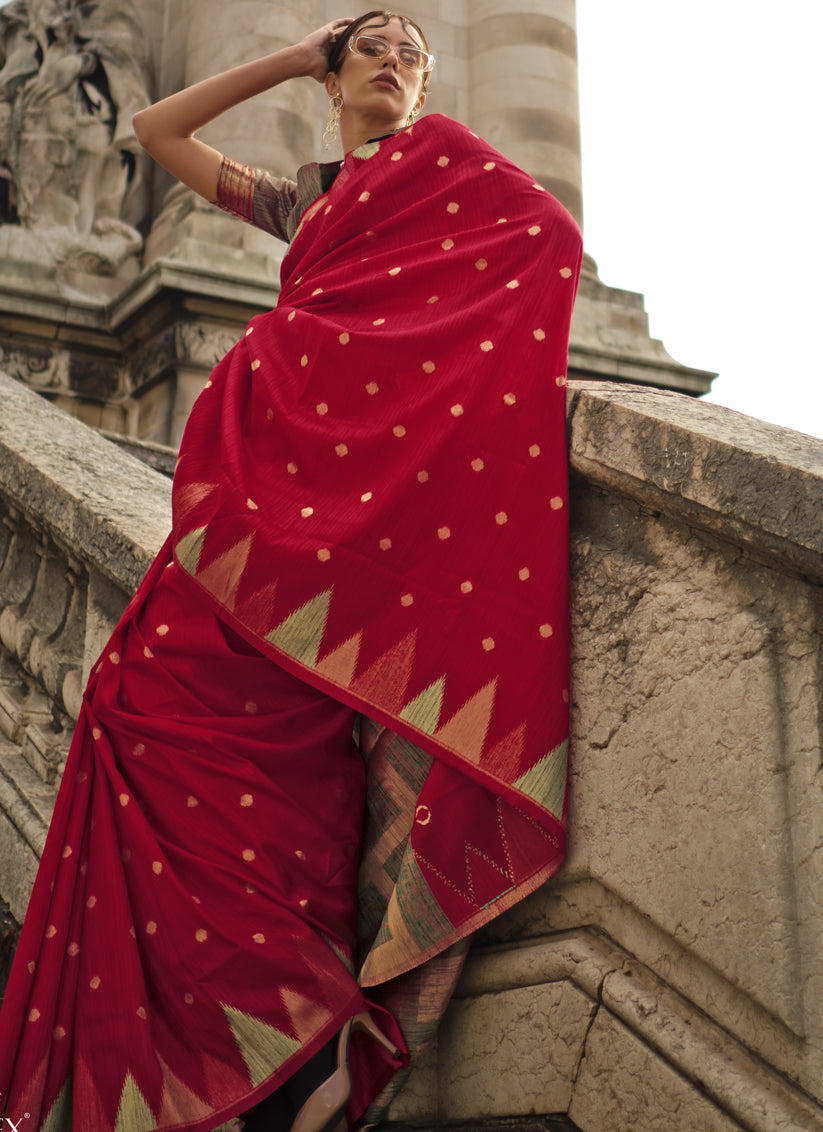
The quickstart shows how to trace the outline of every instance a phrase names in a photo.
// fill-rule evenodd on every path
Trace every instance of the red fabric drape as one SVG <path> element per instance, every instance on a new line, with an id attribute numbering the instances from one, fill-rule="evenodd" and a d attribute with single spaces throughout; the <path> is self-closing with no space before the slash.
<path id="1" fill-rule="evenodd" d="M 567 513 L 564 403 L 568 332 L 581 254 L 580 234 L 568 213 L 540 186 L 468 130 L 438 114 L 404 132 L 349 154 L 332 189 L 307 211 L 283 266 L 283 286 L 277 309 L 252 321 L 245 337 L 219 366 L 192 414 L 182 446 L 174 490 L 176 557 L 205 593 L 279 662 L 499 792 L 540 821 L 562 818 L 562 757 L 568 714 Z"/>
<path id="2" fill-rule="evenodd" d="M 436 114 L 398 135 L 348 155 L 334 187 L 308 210 L 284 263 L 282 296 L 218 366 L 192 412 L 174 481 L 174 533 L 116 632 L 91 680 L 0 1023 L 0 1089 L 12 1120 L 25 1111 L 49 1129 L 209 1129 L 273 1088 L 366 1002 L 354 978 L 395 1012 L 411 1045 L 427 1041 L 436 1022 L 433 983 L 450 986 L 460 965 L 445 951 L 550 876 L 563 858 L 568 686 L 567 540 L 564 393 L 568 330 L 581 251 L 574 221 L 539 185 L 464 128 Z M 354 1050 L 355 1120 L 398 1066 L 372 1050 Z M 361 866 L 359 942 L 338 887 L 353 884 L 347 849 L 357 842 L 365 799 L 367 816 Z M 366 783 L 347 737 L 355 711 L 362 712 Z"/>

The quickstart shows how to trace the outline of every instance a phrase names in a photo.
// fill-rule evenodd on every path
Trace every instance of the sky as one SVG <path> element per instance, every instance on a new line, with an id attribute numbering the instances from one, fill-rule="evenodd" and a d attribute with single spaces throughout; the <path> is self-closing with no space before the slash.
<path id="1" fill-rule="evenodd" d="M 606 284 L 644 293 L 652 333 L 681 364 L 719 372 L 708 400 L 823 439 L 823 354 L 817 346 L 823 324 L 823 209 L 821 140 L 823 136 L 823 0 L 688 0 L 577 0 L 585 242 Z"/>

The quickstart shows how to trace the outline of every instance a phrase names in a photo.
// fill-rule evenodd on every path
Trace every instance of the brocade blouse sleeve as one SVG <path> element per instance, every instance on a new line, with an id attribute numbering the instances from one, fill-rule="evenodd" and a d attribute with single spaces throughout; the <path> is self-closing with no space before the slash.
<path id="1" fill-rule="evenodd" d="M 219 170 L 216 205 L 224 211 L 243 220 L 288 243 L 296 227 L 293 215 L 298 202 L 298 183 L 286 178 L 279 178 L 224 156 Z"/>

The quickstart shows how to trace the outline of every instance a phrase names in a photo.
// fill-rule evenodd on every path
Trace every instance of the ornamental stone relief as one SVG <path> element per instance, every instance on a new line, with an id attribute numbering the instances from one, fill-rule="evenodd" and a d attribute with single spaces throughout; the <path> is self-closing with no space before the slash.
<path id="1" fill-rule="evenodd" d="M 0 244 L 7 259 L 89 274 L 115 276 L 140 253 L 143 238 L 137 228 L 146 216 L 148 196 L 143 157 L 131 127 L 132 114 L 151 100 L 147 87 L 148 53 L 144 35 L 132 0 L 101 0 L 78 4 L 77 0 L 13 0 L 0 10 Z"/>
<path id="2" fill-rule="evenodd" d="M 141 349 L 134 357 L 130 366 L 130 384 L 134 390 L 153 382 L 164 373 L 181 364 L 201 369 L 209 373 L 237 341 L 240 333 L 239 329 L 226 329 L 199 323 L 178 323 L 171 326 Z"/>
<path id="3" fill-rule="evenodd" d="M 117 360 L 92 355 L 78 354 L 67 349 L 51 349 L 41 346 L 29 346 L 0 340 L 0 369 L 33 389 L 54 394 L 69 392 L 94 401 L 102 401 L 117 396 L 122 383 L 122 367 Z"/>

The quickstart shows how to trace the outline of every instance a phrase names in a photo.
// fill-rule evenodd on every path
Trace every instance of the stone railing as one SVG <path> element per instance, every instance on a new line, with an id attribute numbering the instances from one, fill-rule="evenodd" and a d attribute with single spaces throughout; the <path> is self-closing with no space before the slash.
<path id="1" fill-rule="evenodd" d="M 823 1132 L 823 804 L 821 785 L 821 589 L 823 570 L 823 444 L 675 394 L 603 384 L 569 390 L 569 437 L 572 478 L 573 661 L 569 860 L 559 876 L 480 935 L 438 1040 L 393 1111 L 394 1128 L 540 1131 L 563 1115 L 584 1132 L 631 1128 L 635 1132 Z M 5 666 L 0 699 L 0 894 L 22 914 L 84 672 L 168 528 L 168 481 L 8 380 L 0 379 L 4 407 L 0 425 L 0 630 Z"/>
<path id="2" fill-rule="evenodd" d="M 0 895 L 21 919 L 43 843 L 62 766 L 90 667 L 165 535 L 170 523 L 170 481 L 126 454 L 82 424 L 55 409 L 8 377 L 0 377 L 0 740 Z"/>

